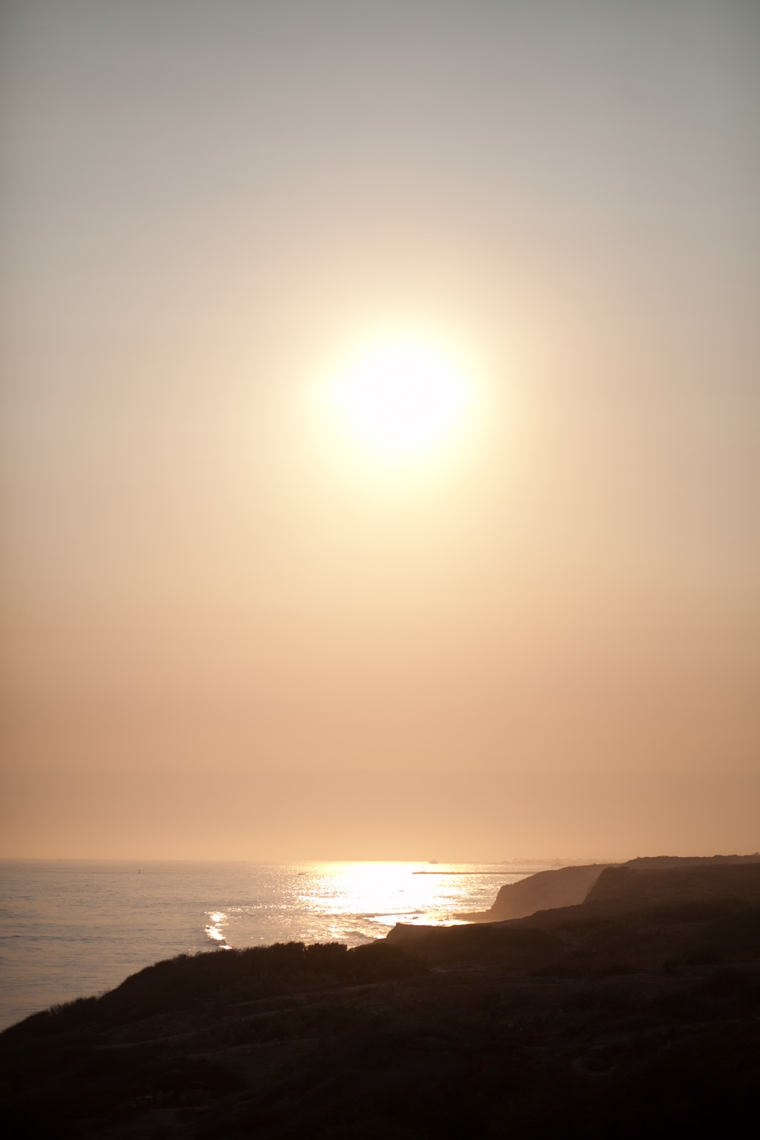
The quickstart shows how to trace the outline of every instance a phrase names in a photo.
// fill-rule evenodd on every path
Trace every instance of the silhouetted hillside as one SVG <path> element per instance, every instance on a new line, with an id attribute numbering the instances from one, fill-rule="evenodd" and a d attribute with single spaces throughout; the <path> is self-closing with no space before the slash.
<path id="1" fill-rule="evenodd" d="M 483 965 L 498 961 L 505 967 L 558 973 L 609 972 L 632 972 L 688 963 L 733 963 L 754 961 L 760 952 L 760 863 L 740 868 L 690 868 L 661 871 L 635 871 L 625 867 L 605 869 L 583 904 L 548 909 L 520 919 L 447 928 L 397 924 L 386 940 L 438 964 L 466 961 Z"/>
<path id="2" fill-rule="evenodd" d="M 440 928 L 396 927 L 384 941 L 362 947 L 286 945 L 184 956 L 142 970 L 103 997 L 82 999 L 31 1017 L 0 1034 L 3 1132 L 14 1140 L 244 1140 L 509 1140 L 665 1138 L 746 1140 L 760 1082 L 760 864 L 610 867 L 600 873 L 587 901 L 570 907 L 553 907 L 518 920 Z"/>
<path id="3" fill-rule="evenodd" d="M 628 907 L 645 905 L 654 902 L 658 904 L 726 899 L 739 899 L 760 903 L 760 861 L 740 864 L 698 864 L 691 861 L 683 865 L 671 865 L 664 869 L 629 865 L 605 868 L 590 888 L 586 899 L 588 903 L 615 900 Z"/>
<path id="4" fill-rule="evenodd" d="M 494 922 L 525 917 L 540 910 L 577 905 L 584 901 L 602 873 L 616 865 L 604 864 L 577 865 L 536 873 L 516 883 L 502 886 L 492 906 L 485 912 L 464 912 L 455 917 L 472 922 Z M 637 858 L 620 865 L 635 870 L 655 870 L 760 864 L 760 854 L 743 856 L 680 857 L 666 856 Z"/>

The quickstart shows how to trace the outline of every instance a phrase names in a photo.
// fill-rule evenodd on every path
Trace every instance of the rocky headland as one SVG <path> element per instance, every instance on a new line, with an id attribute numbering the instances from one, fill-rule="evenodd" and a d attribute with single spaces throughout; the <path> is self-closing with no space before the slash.
<path id="1" fill-rule="evenodd" d="M 539 910 L 579 904 L 583 902 L 588 892 L 607 865 L 602 863 L 578 866 L 571 866 L 535 873 L 515 883 L 502 885 L 492 906 L 485 912 L 463 912 L 456 915 L 458 919 L 470 922 L 491 922 L 522 918 Z"/>
<path id="2" fill-rule="evenodd" d="M 539 910 L 576 905 L 584 902 L 602 873 L 612 866 L 625 867 L 633 871 L 644 870 L 695 869 L 717 866 L 739 866 L 760 862 L 760 854 L 743 856 L 733 855 L 702 858 L 672 857 L 665 856 L 637 858 L 622 864 L 592 864 L 571 866 L 535 873 L 515 883 L 502 886 L 493 905 L 485 912 L 462 912 L 455 917 L 471 922 L 493 922 L 525 917 Z M 608 875 L 604 882 L 611 882 Z"/>
<path id="3" fill-rule="evenodd" d="M 111 992 L 39 1013 L 0 1034 L 2 1112 L 7 1136 L 134 1140 L 278 1138 L 329 1140 L 407 1140 L 642 1137 L 737 1138 L 751 1136 L 760 1076 L 760 857 L 707 860 L 641 860 L 589 870 L 582 900 L 568 902 L 583 880 L 576 867 L 538 874 L 533 899 L 560 900 L 518 917 L 447 927 L 396 926 L 386 939 L 364 947 L 286 945 L 184 956 L 141 970 Z M 530 878 L 514 885 L 529 895 Z M 563 889 L 543 885 L 552 874 Z"/>

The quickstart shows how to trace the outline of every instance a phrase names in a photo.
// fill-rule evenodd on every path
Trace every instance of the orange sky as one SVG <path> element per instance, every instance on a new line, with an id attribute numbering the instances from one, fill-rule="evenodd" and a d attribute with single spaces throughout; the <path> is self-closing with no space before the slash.
<path id="1" fill-rule="evenodd" d="M 753 851 L 760 847 L 758 652 L 758 146 L 760 12 L 744 2 L 541 0 L 519 3 L 173 0 L 21 0 L 2 5 L 3 275 L 2 602 L 4 763 L 0 855 L 78 857 L 484 859 Z M 319 394 L 352 344 L 399 330 L 460 349 L 479 405 L 446 449 L 409 466 L 370 462 L 359 439 L 344 439 Z"/>

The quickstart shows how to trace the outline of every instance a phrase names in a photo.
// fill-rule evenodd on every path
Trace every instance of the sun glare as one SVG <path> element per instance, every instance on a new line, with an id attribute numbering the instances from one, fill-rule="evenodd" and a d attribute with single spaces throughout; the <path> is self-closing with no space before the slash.
<path id="1" fill-rule="evenodd" d="M 365 346 L 353 355 L 341 370 L 331 389 L 332 402 L 341 425 L 355 444 L 379 458 L 390 460 L 414 460 L 437 450 L 455 435 L 466 416 L 472 397 L 471 385 L 454 355 L 421 340 L 401 338 L 380 340 Z"/>

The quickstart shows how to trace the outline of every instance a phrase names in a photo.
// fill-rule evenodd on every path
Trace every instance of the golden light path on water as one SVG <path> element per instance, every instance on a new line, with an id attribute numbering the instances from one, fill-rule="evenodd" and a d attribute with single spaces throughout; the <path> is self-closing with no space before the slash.
<path id="1" fill-rule="evenodd" d="M 427 864 L 407 862 L 353 862 L 349 863 L 314 863 L 290 866 L 289 882 L 283 884 L 279 906 L 281 930 L 292 927 L 295 940 L 314 941 L 337 940 L 353 944 L 384 936 L 396 922 L 449 925 L 465 922 L 460 913 L 486 909 L 492 904 L 501 885 L 516 881 L 546 866 L 491 864 Z M 252 938 L 251 921 L 255 922 L 256 912 L 267 909 L 267 904 L 245 904 L 207 912 L 206 934 L 218 947 L 229 948 L 268 940 L 263 934 Z M 283 940 L 289 936 L 284 933 L 277 936 Z"/>

